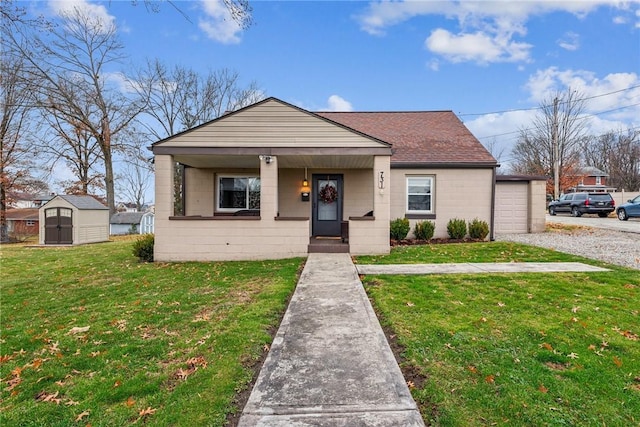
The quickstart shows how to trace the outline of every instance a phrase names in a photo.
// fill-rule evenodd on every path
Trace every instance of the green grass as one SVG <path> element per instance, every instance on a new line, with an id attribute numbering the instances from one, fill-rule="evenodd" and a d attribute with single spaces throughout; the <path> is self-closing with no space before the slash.
<path id="1" fill-rule="evenodd" d="M 130 424 L 192 426 L 201 425 L 222 426 L 228 414 L 238 410 L 233 398 L 251 382 L 255 362 L 261 358 L 271 340 L 270 332 L 278 323 L 296 283 L 300 259 L 258 262 L 139 264 L 131 253 L 132 240 L 68 248 L 30 248 L 3 245 L 1 262 L 0 403 L 0 426 L 67 426 L 72 425 L 117 426 Z"/>
<path id="2" fill-rule="evenodd" d="M 404 349 L 402 364 L 406 371 L 419 372 L 425 381 L 416 381 L 412 392 L 427 423 L 445 426 L 521 425 L 540 426 L 576 425 L 585 426 L 640 426 L 640 271 L 608 265 L 612 272 L 584 273 L 454 275 L 413 276 L 366 276 L 363 282 L 384 325 L 391 329 Z M 605 264 L 557 252 L 518 244 L 493 242 L 489 243 L 397 247 L 386 257 L 358 257 L 360 263 L 404 263 L 544 261 L 578 261 L 601 265 Z"/>

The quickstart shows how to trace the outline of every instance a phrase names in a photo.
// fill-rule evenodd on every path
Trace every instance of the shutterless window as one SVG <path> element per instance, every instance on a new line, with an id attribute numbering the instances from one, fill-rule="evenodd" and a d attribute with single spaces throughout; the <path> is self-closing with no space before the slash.
<path id="1" fill-rule="evenodd" d="M 433 186 L 434 178 L 430 176 L 414 176 L 412 177 L 407 177 L 407 212 L 412 213 L 433 213 Z"/>
<path id="2" fill-rule="evenodd" d="M 221 211 L 234 211 L 246 209 L 260 209 L 260 178 L 255 176 L 218 176 L 218 197 L 217 208 Z"/>

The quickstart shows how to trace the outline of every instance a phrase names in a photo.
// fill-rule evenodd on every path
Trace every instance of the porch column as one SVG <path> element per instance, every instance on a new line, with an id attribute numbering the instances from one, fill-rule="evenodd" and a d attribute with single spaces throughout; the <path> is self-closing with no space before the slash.
<path id="1" fill-rule="evenodd" d="M 156 155 L 154 160 L 155 176 L 155 215 L 156 221 L 159 219 L 168 219 L 168 217 L 174 215 L 173 207 L 174 197 L 174 173 L 173 156 L 169 155 Z"/>
<path id="2" fill-rule="evenodd" d="M 374 214 L 376 221 L 376 229 L 381 227 L 385 232 L 380 234 L 380 239 L 384 233 L 384 239 L 389 240 L 390 203 L 390 192 L 391 188 L 390 181 L 391 177 L 390 170 L 390 156 L 375 156 L 373 170 L 374 178 Z"/>
<path id="3" fill-rule="evenodd" d="M 278 160 L 276 156 L 261 156 L 260 163 L 260 215 L 262 220 L 273 220 L 278 214 Z"/>

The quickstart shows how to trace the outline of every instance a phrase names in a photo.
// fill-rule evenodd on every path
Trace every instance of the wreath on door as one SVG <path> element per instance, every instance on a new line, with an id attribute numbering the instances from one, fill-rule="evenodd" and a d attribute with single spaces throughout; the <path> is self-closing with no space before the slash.
<path id="1" fill-rule="evenodd" d="M 338 197 L 338 193 L 336 188 L 329 184 L 327 184 L 321 188 L 318 194 L 320 200 L 326 204 L 330 204 L 336 201 Z"/>

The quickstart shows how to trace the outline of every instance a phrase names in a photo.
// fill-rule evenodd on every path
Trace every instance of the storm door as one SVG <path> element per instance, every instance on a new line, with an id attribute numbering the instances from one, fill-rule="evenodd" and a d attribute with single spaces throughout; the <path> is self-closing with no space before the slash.
<path id="1" fill-rule="evenodd" d="M 50 208 L 45 210 L 45 244 L 73 244 L 73 239 L 72 234 L 73 230 L 72 219 L 72 210 L 68 208 Z"/>
<path id="2" fill-rule="evenodd" d="M 313 236 L 341 236 L 341 227 L 343 204 L 343 175 L 313 175 L 312 190 L 312 232 Z"/>

